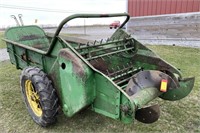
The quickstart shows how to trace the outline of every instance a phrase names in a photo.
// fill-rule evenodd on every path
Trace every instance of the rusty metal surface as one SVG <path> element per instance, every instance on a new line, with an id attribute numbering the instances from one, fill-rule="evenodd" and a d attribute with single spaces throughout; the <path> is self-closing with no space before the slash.
<path id="1" fill-rule="evenodd" d="M 136 111 L 135 118 L 139 121 L 143 123 L 149 124 L 154 122 L 158 120 L 160 115 L 160 112 L 159 105 L 153 105 L 151 106 L 142 108 Z"/>
<path id="2" fill-rule="evenodd" d="M 134 61 L 135 59 L 134 58 L 139 59 L 137 60 L 141 60 L 145 63 L 152 64 L 152 65 L 156 65 L 158 70 L 176 73 L 179 75 L 181 74 L 176 70 L 178 69 L 176 69 L 169 64 L 158 57 L 156 57 L 145 55 L 138 54 L 134 56 L 133 60 Z"/>
<path id="3" fill-rule="evenodd" d="M 23 35 L 25 36 L 21 36 L 19 39 L 19 41 L 24 41 L 38 39 L 43 38 L 41 36 L 33 35 Z"/>
<path id="4" fill-rule="evenodd" d="M 173 88 L 174 89 L 178 87 L 178 84 L 168 75 L 162 72 L 153 70 L 148 70 L 150 71 L 143 71 L 136 73 L 138 74 L 133 75 L 133 76 L 129 82 L 128 85 L 125 90 L 128 95 L 131 96 L 135 94 L 143 89 L 153 87 L 157 88 L 159 91 L 161 80 L 164 79 L 168 81 L 167 89 L 169 90 Z"/>
<path id="5" fill-rule="evenodd" d="M 78 58 L 75 54 L 68 49 L 62 49 L 59 54 L 59 55 L 72 63 L 73 67 L 73 72 L 77 75 L 82 78 L 85 76 L 84 67 L 82 60 Z"/>
<path id="6" fill-rule="evenodd" d="M 107 71 L 105 70 L 109 70 L 109 66 L 108 68 L 109 65 L 105 62 L 106 61 L 101 58 L 100 58 L 96 60 L 91 60 L 90 63 L 93 67 L 105 74 L 107 74 Z"/>

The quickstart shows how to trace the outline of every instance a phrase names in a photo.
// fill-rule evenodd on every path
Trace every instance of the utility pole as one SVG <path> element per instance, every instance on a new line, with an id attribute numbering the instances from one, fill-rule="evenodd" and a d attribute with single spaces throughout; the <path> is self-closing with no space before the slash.
<path id="1" fill-rule="evenodd" d="M 86 36 L 86 27 L 85 18 L 84 21 L 84 33 Z"/>

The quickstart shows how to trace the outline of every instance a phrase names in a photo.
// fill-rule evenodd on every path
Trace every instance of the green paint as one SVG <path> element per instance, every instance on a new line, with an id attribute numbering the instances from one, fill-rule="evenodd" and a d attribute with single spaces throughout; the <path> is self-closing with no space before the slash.
<path id="1" fill-rule="evenodd" d="M 194 78 L 187 79 L 183 79 L 179 70 L 175 67 L 163 60 L 152 51 L 130 36 L 123 30 L 121 28 L 129 19 L 129 14 L 112 14 L 108 15 L 92 14 L 76 14 L 78 15 L 73 15 L 63 20 L 60 24 L 54 36 L 50 42 L 43 30 L 36 26 L 27 26 L 15 27 L 8 29 L 5 33 L 5 39 L 3 39 L 7 44 L 7 48 L 10 57 L 10 61 L 19 69 L 29 66 L 36 66 L 42 68 L 49 76 L 53 82 L 58 94 L 63 112 L 67 117 L 71 117 L 83 108 L 90 106 L 93 111 L 117 120 L 119 120 L 125 123 L 130 123 L 134 121 L 136 111 L 144 106 L 154 99 L 158 97 L 168 100 L 178 100 L 188 95 L 192 90 L 194 82 Z M 73 19 L 78 18 L 112 17 L 116 17 L 117 16 L 126 16 L 127 18 L 120 28 L 116 31 L 108 41 L 103 43 L 98 43 L 94 46 L 89 46 L 85 45 L 81 48 L 77 42 L 66 42 L 59 34 L 64 24 Z M 134 95 L 130 96 L 124 91 L 130 78 L 142 70 L 155 70 L 164 72 L 176 80 L 178 88 L 172 88 L 165 93 L 161 93 L 158 88 L 151 86 L 147 88 L 143 88 Z"/>

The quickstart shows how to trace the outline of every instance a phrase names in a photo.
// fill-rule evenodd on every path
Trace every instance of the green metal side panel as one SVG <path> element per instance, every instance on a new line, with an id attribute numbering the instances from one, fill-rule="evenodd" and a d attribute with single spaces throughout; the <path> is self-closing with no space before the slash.
<path id="1" fill-rule="evenodd" d="M 59 54 L 59 61 L 58 61 L 60 66 L 59 68 L 61 87 L 61 94 L 63 112 L 69 117 L 73 116 L 76 112 L 80 111 L 83 108 L 92 103 L 95 97 L 95 82 L 94 75 L 93 71 L 71 52 L 70 50 L 66 49 L 62 49 Z"/>
<path id="2" fill-rule="evenodd" d="M 43 55 L 33 51 L 25 49 L 25 48 L 20 47 L 7 43 L 7 50 L 9 54 L 11 63 L 15 64 L 18 69 L 23 69 L 24 67 L 31 66 L 37 66 L 43 69 L 44 63 Z"/>
<path id="3" fill-rule="evenodd" d="M 43 50 L 47 50 L 49 46 L 49 42 L 48 38 L 47 38 L 45 33 L 40 27 L 36 26 L 21 26 L 17 27 L 13 27 L 8 29 L 5 33 L 5 38 L 15 42 L 17 42 L 21 44 L 25 44 L 25 45 L 29 46 Z"/>
<path id="4" fill-rule="evenodd" d="M 120 98 L 121 92 L 106 78 L 102 75 L 98 73 L 95 73 L 96 85 L 96 98 L 93 104 L 93 110 L 98 113 L 103 114 L 110 117 L 114 119 L 119 119 L 120 115 Z"/>

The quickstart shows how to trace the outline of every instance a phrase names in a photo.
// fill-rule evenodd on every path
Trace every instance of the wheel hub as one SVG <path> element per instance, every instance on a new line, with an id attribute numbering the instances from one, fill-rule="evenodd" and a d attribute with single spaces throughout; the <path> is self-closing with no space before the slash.
<path id="1" fill-rule="evenodd" d="M 26 80 L 25 85 L 26 94 L 28 102 L 32 110 L 38 117 L 42 115 L 42 110 L 39 102 L 40 102 L 39 96 L 35 90 L 32 84 L 31 80 Z"/>

